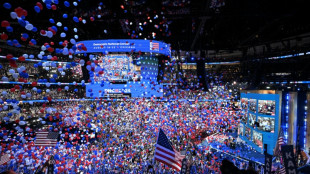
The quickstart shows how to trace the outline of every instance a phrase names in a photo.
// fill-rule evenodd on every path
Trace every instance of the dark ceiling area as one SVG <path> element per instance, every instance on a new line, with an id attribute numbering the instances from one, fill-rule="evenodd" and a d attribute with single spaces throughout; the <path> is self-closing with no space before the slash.
<path id="1" fill-rule="evenodd" d="M 132 1 L 128 0 L 88 1 L 80 1 L 77 6 L 71 5 L 68 9 L 61 1 L 57 6 L 58 10 L 44 10 L 40 13 L 36 13 L 33 9 L 36 3 L 23 0 L 18 0 L 11 2 L 13 9 L 19 6 L 25 9 L 29 9 L 27 19 L 31 22 L 39 29 L 46 29 L 54 24 L 49 23 L 49 19 L 52 18 L 56 21 L 61 22 L 69 28 L 77 27 L 79 40 L 130 38 L 162 40 L 171 44 L 174 50 L 196 51 L 199 50 L 240 50 L 257 45 L 275 41 L 305 33 L 310 32 L 310 24 L 307 19 L 308 13 L 306 2 L 302 0 L 292 1 L 272 1 L 262 0 L 258 1 L 238 0 L 214 0 L 174 1 L 161 0 L 159 1 L 148 0 Z M 8 19 L 11 21 L 15 31 L 21 30 L 17 22 L 11 19 L 8 12 L 2 9 L 1 20 Z M 73 15 L 86 20 L 85 25 L 81 22 L 77 23 L 72 20 Z M 30 37 L 34 37 L 39 38 L 39 43 L 50 41 L 43 37 L 39 37 L 30 34 Z M 73 37 L 75 32 L 67 32 L 67 37 Z M 62 17 L 65 12 L 69 16 L 66 20 Z M 51 40 L 56 41 L 62 38 L 55 36 Z M 94 21 L 90 21 L 90 17 L 94 17 Z M 1 32 L 5 32 L 5 28 L 1 28 Z M 14 35 L 12 32 L 8 35 Z"/>

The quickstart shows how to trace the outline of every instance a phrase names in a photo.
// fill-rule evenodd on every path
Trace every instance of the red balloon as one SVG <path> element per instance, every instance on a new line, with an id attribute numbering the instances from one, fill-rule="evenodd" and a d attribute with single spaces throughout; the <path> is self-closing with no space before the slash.
<path id="1" fill-rule="evenodd" d="M 47 49 L 49 52 L 53 52 L 54 50 L 54 48 L 50 47 Z"/>
<path id="2" fill-rule="evenodd" d="M 6 54 L 6 59 L 12 59 L 13 57 L 13 55 L 12 54 L 8 54 L 7 56 Z"/>
<path id="3" fill-rule="evenodd" d="M 20 61 L 25 61 L 25 57 L 21 56 L 17 59 Z"/>
<path id="4" fill-rule="evenodd" d="M 94 17 L 90 17 L 90 20 L 93 21 L 94 21 Z"/>
<path id="5" fill-rule="evenodd" d="M 57 10 L 57 6 L 56 5 L 52 5 L 52 10 Z"/>
<path id="6" fill-rule="evenodd" d="M 27 39 L 23 37 L 21 37 L 21 39 L 22 41 L 26 41 Z"/>
<path id="7" fill-rule="evenodd" d="M 50 45 L 54 45 L 54 42 L 50 42 Z"/>
<path id="8" fill-rule="evenodd" d="M 21 7 L 17 7 L 14 11 L 15 11 L 18 17 L 21 17 L 23 14 L 23 9 Z"/>
<path id="9" fill-rule="evenodd" d="M 1 27 L 6 27 L 10 26 L 10 23 L 8 21 L 4 20 L 1 22 Z"/>
<path id="10" fill-rule="evenodd" d="M 23 10 L 22 13 L 22 15 L 26 17 L 28 14 L 27 10 Z"/>
<path id="11" fill-rule="evenodd" d="M 32 82 L 32 86 L 37 86 L 37 82 Z"/>
<path id="12" fill-rule="evenodd" d="M 43 10 L 43 7 L 41 3 L 39 2 L 37 2 L 36 5 L 37 6 L 41 9 L 39 10 Z"/>
<path id="13" fill-rule="evenodd" d="M 45 30 L 41 30 L 40 32 L 43 36 L 44 34 L 45 36 L 46 32 Z"/>

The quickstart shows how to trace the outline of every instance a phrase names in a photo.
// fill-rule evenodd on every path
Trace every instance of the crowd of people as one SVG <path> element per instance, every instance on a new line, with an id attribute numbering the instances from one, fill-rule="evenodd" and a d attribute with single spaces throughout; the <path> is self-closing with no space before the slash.
<path id="1" fill-rule="evenodd" d="M 153 160 L 158 129 L 162 128 L 176 149 L 190 157 L 192 165 L 191 169 L 193 173 L 219 173 L 222 159 L 231 157 L 220 152 L 214 151 L 206 145 L 201 144 L 205 137 L 216 132 L 223 134 L 235 131 L 239 122 L 240 116 L 239 111 L 234 110 L 230 101 L 201 101 L 211 92 L 192 91 L 194 94 L 176 88 L 166 97 L 166 101 L 142 98 L 125 98 L 121 101 L 103 99 L 92 101 L 87 100 L 25 104 L 19 104 L 21 110 L 8 120 L 4 118 L 1 122 L 1 155 L 8 154 L 11 160 L 1 167 L 1 171 L 9 169 L 24 173 L 33 173 L 41 165 L 53 155 L 55 159 L 55 173 L 62 173 L 80 172 L 91 173 L 97 171 L 117 171 L 123 173 L 141 173 L 149 171 L 155 171 L 159 173 L 175 173 L 175 171 L 164 165 Z M 56 148 L 35 146 L 36 132 L 41 129 L 46 129 L 60 133 Z M 185 100 L 174 100 L 180 96 Z M 228 100 L 230 96 L 221 96 Z M 13 116 L 7 112 L 7 117 Z M 237 161 L 237 165 L 243 161 Z"/>

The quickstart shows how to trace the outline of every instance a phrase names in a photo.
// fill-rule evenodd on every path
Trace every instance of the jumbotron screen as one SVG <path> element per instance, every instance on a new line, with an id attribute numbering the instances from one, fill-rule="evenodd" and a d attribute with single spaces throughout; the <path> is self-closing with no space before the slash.
<path id="1" fill-rule="evenodd" d="M 95 82 L 108 81 L 140 81 L 142 76 L 141 75 L 141 63 L 140 58 L 134 58 L 133 56 L 124 54 L 108 54 L 110 55 L 98 56 L 97 55 L 98 64 L 95 69 L 95 71 L 100 73 L 93 76 L 93 78 Z"/>

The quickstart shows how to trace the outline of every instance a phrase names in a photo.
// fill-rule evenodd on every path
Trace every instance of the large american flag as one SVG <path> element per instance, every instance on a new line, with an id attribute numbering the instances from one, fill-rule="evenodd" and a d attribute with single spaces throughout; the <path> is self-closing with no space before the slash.
<path id="1" fill-rule="evenodd" d="M 59 133 L 57 132 L 40 131 L 38 132 L 36 132 L 36 138 L 35 145 L 38 146 L 56 146 Z"/>
<path id="2" fill-rule="evenodd" d="M 281 154 L 280 155 L 281 150 L 281 146 L 284 145 L 285 145 L 284 138 L 284 134 L 282 128 L 282 126 L 280 129 L 278 138 L 275 149 L 274 150 L 274 155 L 275 157 L 279 157 Z"/>
<path id="3" fill-rule="evenodd" d="M 177 151 L 172 147 L 170 142 L 165 134 L 161 128 L 158 135 L 157 145 L 156 143 L 156 145 L 154 158 L 158 161 L 169 166 L 170 167 L 178 171 L 181 171 L 182 161 L 185 156 L 180 154 L 181 153 Z"/>

